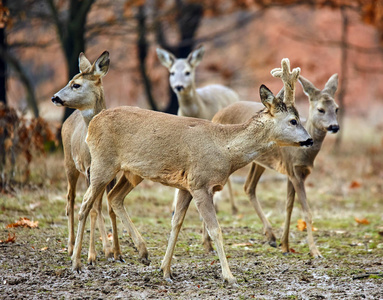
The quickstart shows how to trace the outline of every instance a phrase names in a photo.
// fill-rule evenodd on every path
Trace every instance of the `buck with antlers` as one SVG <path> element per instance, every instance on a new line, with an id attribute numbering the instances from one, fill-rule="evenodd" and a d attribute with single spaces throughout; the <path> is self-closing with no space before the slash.
<path id="1" fill-rule="evenodd" d="M 195 82 L 195 70 L 202 60 L 204 53 L 204 47 L 200 46 L 189 54 L 186 59 L 178 59 L 171 53 L 163 49 L 157 48 L 157 54 L 160 61 L 169 71 L 169 81 L 172 89 L 177 96 L 179 105 L 178 116 L 192 117 L 211 120 L 216 113 L 221 109 L 240 100 L 236 92 L 231 89 L 221 85 L 215 84 L 196 89 Z M 234 215 L 237 211 L 233 198 L 230 182 L 228 182 L 229 198 L 232 208 Z M 177 190 L 173 202 L 173 211 L 175 207 L 177 196 Z"/>
<path id="2" fill-rule="evenodd" d="M 339 129 L 337 118 L 338 106 L 334 100 L 334 95 L 337 89 L 338 83 L 338 75 L 335 74 L 330 77 L 323 90 L 318 89 L 308 80 L 300 75 L 299 80 L 305 93 L 309 98 L 310 107 L 309 114 L 305 127 L 313 139 L 314 143 L 311 148 L 281 147 L 275 146 L 263 156 L 258 156 L 252 163 L 244 188 L 248 196 L 263 224 L 263 229 L 268 241 L 270 245 L 276 247 L 276 239 L 271 226 L 261 207 L 256 196 L 256 187 L 261 176 L 266 168 L 273 169 L 288 176 L 287 191 L 286 214 L 284 228 L 281 240 L 282 249 L 283 253 L 289 253 L 289 231 L 291 215 L 296 194 L 301 204 L 304 214 L 304 218 L 307 225 L 307 235 L 310 252 L 313 257 L 320 257 L 321 255 L 315 244 L 312 232 L 312 215 L 307 200 L 305 188 L 305 180 L 310 173 L 313 167 L 315 158 L 320 150 L 327 132 L 336 133 Z M 234 104 L 220 111 L 213 119 L 213 121 L 222 124 L 240 124 L 258 112 L 262 105 L 258 103 L 247 102 L 243 101 Z M 206 248 L 212 247 L 209 237 L 205 234 L 204 237 L 204 244 Z"/>
<path id="3" fill-rule="evenodd" d="M 171 261 L 177 238 L 190 202 L 194 198 L 198 210 L 207 226 L 207 230 L 216 245 L 224 280 L 232 284 L 236 281 L 229 268 L 223 245 L 222 233 L 217 219 L 213 202 L 213 193 L 223 188 L 230 174 L 266 153 L 275 144 L 282 146 L 300 146 L 313 144 L 311 138 L 301 124 L 297 110 L 287 101 L 275 96 L 263 84 L 260 89 L 261 99 L 266 108 L 242 124 L 234 125 L 223 125 L 200 119 L 175 116 L 132 107 L 121 107 L 103 111 L 93 118 L 89 125 L 87 141 L 92 158 L 90 172 L 90 186 L 85 194 L 79 215 L 79 224 L 72 261 L 73 270 L 81 270 L 81 251 L 85 222 L 94 202 L 99 198 L 108 183 L 122 170 L 123 175 L 108 195 L 108 201 L 119 218 L 126 224 L 128 217 L 123 204 L 125 196 L 145 178 L 180 189 L 172 223 L 172 227 L 167 249 L 161 267 L 166 280 L 171 282 Z M 287 82 L 293 86 L 299 75 L 299 69 L 294 69 Z"/>
<path id="4" fill-rule="evenodd" d="M 80 174 L 84 174 L 89 182 L 89 170 L 91 163 L 91 158 L 87 144 L 85 142 L 89 123 L 93 117 L 106 108 L 103 88 L 101 79 L 107 74 L 109 67 L 109 54 L 106 50 L 92 65 L 82 52 L 79 56 L 79 65 L 80 73 L 74 76 L 65 87 L 55 94 L 51 100 L 55 105 L 69 107 L 77 110 L 64 122 L 62 129 L 62 139 L 64 151 L 64 164 L 68 182 L 67 205 L 66 211 L 68 218 L 68 226 L 69 230 L 68 243 L 68 254 L 72 255 L 75 241 L 74 228 L 74 205 L 76 193 L 76 186 Z M 118 241 L 116 222 L 116 216 L 109 205 L 109 214 L 111 218 L 113 227 L 113 250 L 109 245 L 102 212 L 102 192 L 99 196 L 91 213 L 91 226 L 90 243 L 88 257 L 88 263 L 92 264 L 96 261 L 95 240 L 95 225 L 96 219 L 102 237 L 103 249 L 106 257 L 113 257 L 122 260 L 121 252 Z"/>

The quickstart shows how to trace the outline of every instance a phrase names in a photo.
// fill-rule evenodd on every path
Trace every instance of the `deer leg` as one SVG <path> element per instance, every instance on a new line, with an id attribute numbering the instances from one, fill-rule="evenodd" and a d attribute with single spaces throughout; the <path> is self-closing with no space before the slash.
<path id="1" fill-rule="evenodd" d="M 263 232 L 265 235 L 270 246 L 277 247 L 276 238 L 273 232 L 272 227 L 269 221 L 265 215 L 259 202 L 256 196 L 256 188 L 260 178 L 265 170 L 265 168 L 252 162 L 251 167 L 244 186 L 244 190 L 249 197 L 252 204 L 263 224 Z"/>
<path id="2" fill-rule="evenodd" d="M 166 252 L 163 260 L 161 265 L 161 269 L 163 272 L 163 276 L 166 281 L 172 282 L 171 267 L 171 262 L 173 255 L 175 246 L 178 236 L 181 227 L 185 217 L 188 208 L 192 199 L 192 195 L 188 191 L 182 190 L 178 190 L 178 198 L 176 204 L 175 211 L 172 220 L 172 227 L 170 235 Z"/>
<path id="3" fill-rule="evenodd" d="M 304 181 L 305 180 L 299 179 L 294 181 L 293 180 L 294 187 L 297 194 L 297 196 L 301 204 L 307 228 L 307 235 L 310 252 L 311 255 L 316 258 L 321 257 L 322 257 L 321 253 L 320 253 L 315 244 L 312 231 L 312 216 L 311 211 L 308 204 L 305 190 Z"/>
<path id="4" fill-rule="evenodd" d="M 94 204 L 90 212 L 90 239 L 88 255 L 88 264 L 93 265 L 96 261 L 97 253 L 95 247 L 96 236 L 95 235 L 95 225 L 97 220 L 99 229 L 102 239 L 104 253 L 107 258 L 111 257 L 113 254 L 110 248 L 106 231 L 105 226 L 104 218 L 102 212 L 102 198 L 103 192 L 97 199 Z M 88 168 L 87 173 L 87 177 L 88 187 L 90 184 L 90 168 Z"/>
<path id="5" fill-rule="evenodd" d="M 285 219 L 284 228 L 281 240 L 282 253 L 288 253 L 290 252 L 289 243 L 289 230 L 290 226 L 291 216 L 293 209 L 295 197 L 295 190 L 293 185 L 291 181 L 289 180 L 288 179 L 287 188 L 287 193 L 286 210 L 286 214 Z"/>
<path id="6" fill-rule="evenodd" d="M 215 251 L 212 244 L 212 240 L 210 236 L 206 227 L 206 226 L 205 222 L 202 222 L 202 230 L 203 242 L 203 246 L 205 250 L 206 253 L 214 253 Z"/>
<path id="7" fill-rule="evenodd" d="M 122 256 L 122 252 L 121 251 L 119 242 L 117 224 L 116 215 L 110 203 L 109 202 L 109 197 L 108 200 L 108 212 L 111 220 L 112 226 L 112 234 L 113 238 L 112 245 L 112 252 L 115 260 L 120 260 L 121 262 L 125 262 Z M 116 184 L 116 178 L 114 178 L 107 186 L 106 190 L 108 195 L 113 188 Z"/>
<path id="8" fill-rule="evenodd" d="M 99 199 L 95 202 L 95 208 L 97 211 L 97 220 L 100 233 L 102 238 L 103 248 L 104 253 L 106 258 L 112 258 L 114 253 L 111 247 L 108 239 L 108 235 L 106 230 L 105 225 L 104 217 L 102 211 L 102 201 L 103 199 L 102 194 Z"/>
<path id="9" fill-rule="evenodd" d="M 178 197 L 179 189 L 175 189 L 173 200 L 172 207 L 172 215 L 174 215 L 175 210 L 177 202 Z"/>
<path id="10" fill-rule="evenodd" d="M 66 214 L 68 218 L 68 253 L 70 256 L 73 254 L 73 250 L 75 242 L 74 225 L 74 207 L 76 192 L 76 187 L 79 176 L 80 173 L 77 171 L 75 167 L 72 168 L 66 167 L 67 174 L 68 186 L 67 199 Z"/>
<path id="11" fill-rule="evenodd" d="M 226 186 L 227 186 L 229 195 L 229 199 L 231 206 L 232 214 L 234 215 L 238 214 L 238 208 L 236 206 L 234 199 L 234 197 L 231 183 L 230 178 L 228 178 Z"/>
<path id="12" fill-rule="evenodd" d="M 94 207 L 98 201 L 98 198 L 90 211 L 90 238 L 88 254 L 88 264 L 93 265 L 91 264 L 95 264 L 96 260 L 97 253 L 95 249 L 95 226 L 97 218 L 98 213 L 96 208 Z"/>
<path id="13" fill-rule="evenodd" d="M 139 258 L 142 263 L 146 265 L 150 265 L 150 261 L 148 258 L 148 253 L 145 241 L 144 240 L 136 228 L 131 220 L 129 215 L 126 210 L 123 204 L 125 198 L 135 186 L 136 186 L 143 180 L 141 177 L 128 174 L 126 174 L 121 177 L 117 183 L 108 195 L 108 201 L 110 206 L 117 215 L 121 220 L 124 226 L 128 231 L 139 253 Z M 115 258 L 121 259 L 121 251 L 119 248 L 117 230 L 116 224 L 113 225 L 114 239 L 114 246 L 118 245 L 115 249 Z"/>
<path id="14" fill-rule="evenodd" d="M 108 182 L 98 181 L 94 180 L 88 188 L 86 192 L 80 209 L 79 216 L 79 221 L 78 228 L 74 250 L 72 257 L 72 269 L 79 272 L 81 269 L 81 251 L 86 221 L 90 211 L 92 209 L 94 202 L 99 198 L 97 197 L 102 197 L 103 192 Z"/>
<path id="15" fill-rule="evenodd" d="M 202 223 L 203 248 L 204 247 L 206 253 L 215 252 L 214 248 L 213 247 L 211 238 L 206 228 L 206 224 L 203 221 Z M 238 213 L 238 210 L 235 204 L 234 198 L 233 195 L 232 187 L 230 179 L 228 179 L 227 184 L 229 200 L 231 205 L 232 213 L 234 215 Z M 218 212 L 217 203 L 220 200 L 216 199 L 221 196 L 222 191 L 215 193 L 213 199 L 216 212 Z"/>
<path id="16" fill-rule="evenodd" d="M 194 191 L 193 195 L 198 210 L 203 219 L 206 224 L 207 230 L 210 236 L 216 245 L 217 251 L 221 265 L 223 279 L 230 284 L 236 284 L 236 279 L 232 274 L 229 267 L 223 246 L 223 242 L 222 233 L 217 219 L 215 210 L 213 202 L 213 195 L 208 193 L 206 190 L 200 190 Z"/>

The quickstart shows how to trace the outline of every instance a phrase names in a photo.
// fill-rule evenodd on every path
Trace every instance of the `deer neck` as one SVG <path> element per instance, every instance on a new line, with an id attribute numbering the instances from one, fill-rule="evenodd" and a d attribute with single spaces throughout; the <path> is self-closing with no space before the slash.
<path id="1" fill-rule="evenodd" d="M 92 94 L 95 98 L 94 105 L 92 108 L 81 110 L 81 114 L 87 126 L 88 126 L 90 122 L 93 118 L 95 116 L 99 113 L 104 109 L 106 109 L 104 94 L 104 93 L 102 86 L 99 92 L 95 92 Z"/>
<path id="2" fill-rule="evenodd" d="M 312 138 L 314 142 L 313 146 L 310 147 L 305 150 L 309 152 L 313 154 L 313 160 L 317 154 L 320 150 L 324 139 L 326 135 L 326 132 L 317 128 L 314 123 L 311 116 L 310 115 L 305 126 L 307 131 L 310 135 Z"/>
<path id="3" fill-rule="evenodd" d="M 194 117 L 199 117 L 201 110 L 201 100 L 194 86 L 192 86 L 189 90 L 184 92 L 177 95 L 179 104 L 179 108 L 183 116 Z"/>
<path id="4" fill-rule="evenodd" d="M 224 146 L 226 149 L 232 168 L 232 172 L 248 164 L 256 158 L 261 156 L 271 150 L 276 143 L 269 138 L 272 136 L 273 121 L 255 116 L 243 124 L 229 126 L 227 135 L 229 138 Z"/>

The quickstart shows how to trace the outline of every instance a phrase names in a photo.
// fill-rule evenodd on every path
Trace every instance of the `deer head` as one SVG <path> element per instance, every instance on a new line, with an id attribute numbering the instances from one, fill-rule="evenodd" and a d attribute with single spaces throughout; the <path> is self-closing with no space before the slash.
<path id="1" fill-rule="evenodd" d="M 273 136 L 278 146 L 310 146 L 313 144 L 313 140 L 302 125 L 299 117 L 299 113 L 293 105 L 288 105 L 284 102 L 283 95 L 280 91 L 276 97 L 264 84 L 260 88 L 260 96 L 262 102 L 266 108 L 266 113 L 274 120 L 273 132 Z"/>
<path id="2" fill-rule="evenodd" d="M 157 54 L 161 64 L 168 68 L 170 74 L 169 79 L 171 87 L 176 94 L 188 93 L 195 88 L 195 69 L 201 61 L 204 53 L 204 48 L 205 47 L 201 46 L 196 49 L 190 53 L 186 59 L 178 59 L 171 53 L 163 49 L 157 48 Z"/>
<path id="3" fill-rule="evenodd" d="M 317 129 L 321 131 L 334 133 L 338 132 L 339 128 L 338 119 L 337 121 L 338 106 L 334 100 L 334 96 L 338 86 L 338 76 L 339 75 L 335 74 L 330 77 L 322 91 L 317 88 L 308 80 L 302 76 L 299 77 L 299 81 L 303 89 L 305 94 L 309 97 L 310 105 L 310 119 L 312 123 Z"/>
<path id="4" fill-rule="evenodd" d="M 51 99 L 56 106 L 63 106 L 76 109 L 83 110 L 93 109 L 98 98 L 103 98 L 103 91 L 101 82 L 101 78 L 107 74 L 109 67 L 109 53 L 105 50 L 96 61 L 92 65 L 82 52 L 79 56 L 79 65 L 80 73 L 74 76 L 65 87 L 55 94 Z"/>

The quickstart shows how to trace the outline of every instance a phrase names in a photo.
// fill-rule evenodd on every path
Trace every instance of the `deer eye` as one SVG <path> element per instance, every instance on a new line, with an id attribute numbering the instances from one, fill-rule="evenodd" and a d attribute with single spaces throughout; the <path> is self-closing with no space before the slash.
<path id="1" fill-rule="evenodd" d="M 296 126 L 298 124 L 297 120 L 293 119 L 291 121 L 290 119 L 290 124 L 294 126 Z"/>
<path id="2" fill-rule="evenodd" d="M 170 72 L 170 76 L 174 76 L 176 74 L 174 72 Z"/>
<path id="3" fill-rule="evenodd" d="M 81 87 L 82 86 L 78 84 L 74 84 L 73 83 L 72 88 L 77 89 Z"/>
<path id="4" fill-rule="evenodd" d="M 338 114 L 339 108 L 336 108 L 335 112 L 337 113 L 335 114 Z"/>
<path id="5" fill-rule="evenodd" d="M 184 73 L 186 74 L 184 75 L 189 76 L 190 74 L 190 72 L 188 71 Z"/>
<path id="6" fill-rule="evenodd" d="M 318 109 L 319 112 L 323 114 L 325 113 L 325 110 L 320 108 L 321 109 Z"/>

